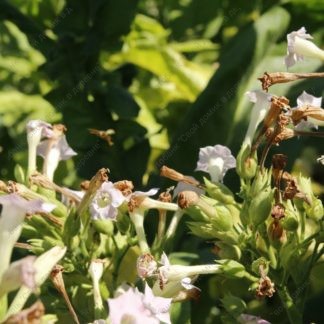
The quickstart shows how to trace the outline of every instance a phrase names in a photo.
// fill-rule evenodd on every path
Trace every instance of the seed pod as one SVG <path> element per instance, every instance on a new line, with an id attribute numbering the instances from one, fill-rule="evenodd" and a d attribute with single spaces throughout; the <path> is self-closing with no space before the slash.
<path id="1" fill-rule="evenodd" d="M 259 225 L 266 221 L 270 214 L 272 205 L 273 197 L 273 190 L 267 190 L 261 191 L 252 201 L 249 208 L 249 213 L 251 221 L 255 228 Z"/>

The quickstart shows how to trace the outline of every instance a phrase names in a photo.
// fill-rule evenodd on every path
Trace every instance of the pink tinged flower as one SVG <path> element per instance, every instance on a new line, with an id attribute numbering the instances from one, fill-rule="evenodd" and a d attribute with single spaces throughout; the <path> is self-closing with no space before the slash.
<path id="1" fill-rule="evenodd" d="M 255 133 L 260 123 L 262 122 L 266 115 L 270 106 L 270 103 L 272 96 L 271 94 L 261 91 L 247 91 L 246 94 L 250 102 L 254 103 L 250 117 L 249 121 L 250 120 L 248 128 L 243 144 L 243 146 L 247 145 L 251 146 Z"/>
<path id="2" fill-rule="evenodd" d="M 316 97 L 309 94 L 305 91 L 303 91 L 303 92 L 297 99 L 297 107 L 303 107 L 308 106 L 317 107 L 321 107 L 322 103 L 322 97 Z M 304 130 L 308 130 L 312 128 L 318 129 L 318 126 L 324 126 L 324 122 L 310 117 L 307 117 L 307 121 L 302 120 L 299 124 L 296 125 L 295 129 L 303 131 Z"/>
<path id="3" fill-rule="evenodd" d="M 294 65 L 295 63 L 304 59 L 304 56 L 306 56 L 319 59 L 324 60 L 324 51 L 317 47 L 314 43 L 309 40 L 313 38 L 312 36 L 306 33 L 306 29 L 303 27 L 298 30 L 299 31 L 294 31 L 287 35 L 287 55 L 285 58 L 285 63 L 288 68 Z"/>
<path id="4" fill-rule="evenodd" d="M 271 323 L 259 317 L 247 314 L 241 314 L 238 318 L 238 323 L 245 324 L 271 324 Z"/>
<path id="5" fill-rule="evenodd" d="M 94 220 L 101 219 L 106 219 L 115 220 L 118 213 L 118 208 L 125 200 L 125 198 L 119 190 L 114 188 L 113 182 L 104 182 L 101 187 L 97 192 L 94 198 L 91 203 L 89 208 L 91 215 Z"/>
<path id="6" fill-rule="evenodd" d="M 51 180 L 53 179 L 54 173 L 60 161 L 69 159 L 77 154 L 68 144 L 66 140 L 66 135 L 62 134 L 59 139 L 50 139 L 43 141 L 38 145 L 37 150 L 37 154 L 41 156 L 44 160 L 43 173 Z"/>
<path id="7" fill-rule="evenodd" d="M 9 292 L 17 289 L 21 286 L 24 285 L 33 291 L 36 287 L 35 276 L 36 270 L 34 266 L 34 263 L 37 257 L 33 256 L 28 256 L 24 258 L 10 264 L 9 268 L 4 272 L 0 286 L 0 296 Z"/>
<path id="8" fill-rule="evenodd" d="M 157 267 L 157 263 L 154 258 L 150 253 L 147 253 L 140 255 L 137 260 L 137 273 L 139 277 L 144 279 L 152 276 L 156 273 Z"/>
<path id="9" fill-rule="evenodd" d="M 28 152 L 28 174 L 30 174 L 35 171 L 37 170 L 36 164 L 37 148 L 40 142 L 43 137 L 51 137 L 53 134 L 52 126 L 49 124 L 40 120 L 31 120 L 27 123 L 26 128 L 27 132 Z"/>
<path id="10" fill-rule="evenodd" d="M 112 299 L 108 299 L 109 311 L 109 317 L 112 324 L 128 323 L 137 324 L 147 323 L 154 324 L 159 324 L 160 322 L 167 323 L 171 323 L 170 318 L 169 311 L 171 303 L 171 298 L 155 297 L 150 287 L 146 283 L 144 294 L 139 292 L 137 288 L 128 288 L 128 290 L 117 297 Z"/>
<path id="11" fill-rule="evenodd" d="M 223 178 L 228 170 L 236 167 L 236 162 L 235 158 L 231 153 L 231 152 L 226 146 L 220 145 L 213 146 L 208 146 L 200 149 L 199 154 L 199 159 L 196 170 L 204 171 L 210 174 L 212 181 L 217 182 L 222 182 Z"/>
<path id="12" fill-rule="evenodd" d="M 13 247 L 15 243 L 18 239 L 20 235 L 22 229 L 22 225 L 24 218 L 26 214 L 31 214 L 37 212 L 48 212 L 52 211 L 55 207 L 55 205 L 45 203 L 41 200 L 33 200 L 29 201 L 21 197 L 15 193 L 0 196 L 0 203 L 2 206 L 2 210 L 0 220 L 0 253 L 1 257 L 0 270 L 0 280 L 4 271 L 5 271 L 9 264 Z"/>
<path id="13" fill-rule="evenodd" d="M 199 188 L 196 186 L 183 182 L 179 181 L 181 182 L 178 182 L 174 190 L 173 191 L 173 197 L 175 198 L 180 192 L 185 191 L 193 191 L 200 195 L 204 194 L 205 192 L 203 189 Z M 188 178 L 193 179 L 191 180 L 196 180 L 196 179 L 190 176 L 185 176 Z"/>

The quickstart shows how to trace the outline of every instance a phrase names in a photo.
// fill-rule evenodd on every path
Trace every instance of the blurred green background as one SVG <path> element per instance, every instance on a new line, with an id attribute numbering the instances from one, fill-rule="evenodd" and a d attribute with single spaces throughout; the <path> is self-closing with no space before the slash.
<path id="1" fill-rule="evenodd" d="M 261 89 L 256 78 L 267 72 L 286 71 L 283 61 L 286 51 L 286 33 L 304 26 L 320 46 L 324 43 L 324 0 L 219 1 L 215 0 L 87 0 L 0 0 L 0 140 L 1 146 L 0 171 L 2 179 L 13 179 L 15 165 L 27 166 L 27 155 L 25 133 L 26 122 L 31 119 L 41 119 L 51 123 L 63 122 L 66 126 L 68 142 L 78 154 L 73 160 L 61 163 L 55 181 L 75 188 L 82 179 L 89 179 L 100 167 L 110 167 L 112 180 L 131 179 L 137 187 L 159 185 L 158 168 L 164 164 L 191 175 L 196 165 L 199 147 L 226 143 L 236 155 L 244 136 L 251 106 L 244 94 L 248 90 Z M 290 141 L 273 150 L 288 154 L 290 165 L 315 179 L 317 194 L 323 194 L 324 170 L 316 162 L 316 157 L 324 153 L 321 139 L 308 138 Z M 271 93 L 288 96 L 293 107 L 296 103 L 296 98 L 304 90 L 315 96 L 323 96 L 323 80 L 313 80 L 274 86 L 270 89 Z M 321 62 L 309 59 L 293 67 L 290 72 L 310 72 L 323 70 Z M 113 146 L 89 133 L 89 127 L 101 130 L 114 129 Z M 209 282 L 209 300 L 203 301 L 206 306 L 206 323 L 213 323 L 215 294 Z M 308 307 L 311 320 L 318 321 L 320 313 L 312 311 L 313 304 Z M 235 185 L 234 172 L 226 179 Z M 197 245 L 188 246 L 182 242 L 182 248 L 195 249 Z"/>

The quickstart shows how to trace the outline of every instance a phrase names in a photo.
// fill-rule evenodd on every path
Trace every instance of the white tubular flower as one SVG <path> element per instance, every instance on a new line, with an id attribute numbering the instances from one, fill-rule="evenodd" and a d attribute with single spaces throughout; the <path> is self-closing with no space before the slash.
<path id="1" fill-rule="evenodd" d="M 65 137 L 64 133 L 66 130 L 65 125 L 58 124 L 53 126 L 53 133 L 51 137 L 47 140 L 40 143 L 37 148 L 37 154 L 44 158 L 43 170 L 43 174 L 47 176 L 52 182 L 54 173 L 58 165 L 61 160 L 66 160 L 77 154 L 68 144 Z"/>
<path id="2" fill-rule="evenodd" d="M 316 97 L 309 94 L 305 91 L 303 91 L 303 92 L 297 99 L 297 107 L 303 107 L 307 106 L 316 107 L 321 107 L 322 103 L 322 97 Z M 308 129 L 313 128 L 317 129 L 319 125 L 320 126 L 324 126 L 324 121 L 319 120 L 311 117 L 307 117 L 307 121 L 302 121 L 296 126 L 296 130 L 310 130 Z"/>
<path id="3" fill-rule="evenodd" d="M 260 91 L 250 91 L 245 93 L 253 104 L 254 103 L 250 117 L 250 120 L 248 128 L 242 147 L 248 145 L 251 147 L 254 136 L 257 129 L 260 123 L 262 122 L 266 115 L 270 106 L 270 102 L 273 95 Z"/>
<path id="4" fill-rule="evenodd" d="M 90 264 L 89 271 L 90 276 L 91 276 L 93 287 L 95 310 L 96 316 L 100 317 L 101 314 L 104 309 L 102 299 L 101 297 L 99 283 L 101 278 L 103 274 L 104 266 L 104 261 L 99 259 L 95 260 L 92 260 Z"/>
<path id="5" fill-rule="evenodd" d="M 98 219 L 115 220 L 118 213 L 118 207 L 125 201 L 125 197 L 122 195 L 121 191 L 115 188 L 112 182 L 104 182 L 96 193 L 96 194 L 90 205 L 89 209 L 93 220 L 97 220 Z"/>
<path id="6" fill-rule="evenodd" d="M 52 126 L 49 124 L 43 121 L 39 120 L 31 120 L 27 123 L 26 128 L 27 133 L 28 151 L 28 174 L 30 174 L 35 171 L 37 170 L 36 161 L 37 151 L 37 147 L 39 144 L 42 138 L 47 137 L 47 138 L 52 136 L 53 135 Z"/>
<path id="7" fill-rule="evenodd" d="M 291 32 L 287 36 L 287 55 L 285 58 L 285 63 L 288 68 L 292 66 L 297 62 L 303 60 L 304 56 L 319 59 L 324 61 L 324 51 L 308 40 L 313 38 L 311 35 L 306 33 L 306 29 L 303 27 L 296 31 Z"/>
<path id="8" fill-rule="evenodd" d="M 154 195 L 158 192 L 159 188 L 153 188 L 146 192 L 138 191 L 136 191 L 127 197 L 129 209 L 131 211 L 136 210 L 134 209 L 140 208 L 144 210 L 151 209 L 158 209 L 176 211 L 178 208 L 177 204 L 160 201 L 151 198 L 149 197 Z"/>
<path id="9" fill-rule="evenodd" d="M 109 317 L 112 324 L 128 323 L 139 324 L 146 323 L 155 324 L 164 323 L 171 324 L 169 311 L 171 304 L 171 298 L 155 297 L 150 287 L 146 283 L 144 294 L 138 291 L 138 289 L 129 287 L 128 289 L 117 297 L 112 299 L 108 299 L 109 311 Z"/>
<path id="10" fill-rule="evenodd" d="M 52 211 L 55 207 L 54 205 L 45 203 L 41 200 L 33 200 L 29 201 L 25 199 L 14 193 L 0 196 L 0 203 L 3 206 L 0 219 L 0 253 L 1 257 L 0 268 L 0 282 L 4 271 L 6 270 L 9 265 L 12 251 L 14 245 L 18 239 L 21 233 L 23 220 L 26 214 L 31 214 L 37 212 L 48 212 Z"/>
<path id="11" fill-rule="evenodd" d="M 163 252 L 160 263 L 163 265 L 158 268 L 159 276 L 159 280 L 156 281 L 153 288 L 153 292 L 158 296 L 173 297 L 179 293 L 179 291 L 184 290 L 184 289 L 189 290 L 194 288 L 199 289 L 192 284 L 192 280 L 196 278 L 199 274 L 211 274 L 220 273 L 221 269 L 220 265 L 214 264 L 209 264 L 193 266 L 175 265 L 171 265 L 165 253 Z"/>
<path id="12" fill-rule="evenodd" d="M 236 167 L 236 162 L 235 158 L 231 153 L 231 152 L 226 146 L 220 145 L 208 146 L 200 149 L 199 154 L 199 158 L 196 170 L 205 171 L 203 172 L 209 173 L 213 182 L 222 182 L 223 178 L 228 170 Z"/>
<path id="13" fill-rule="evenodd" d="M 34 263 L 37 257 L 34 256 L 28 256 L 24 258 L 10 264 L 9 268 L 4 272 L 0 286 L 0 297 L 8 292 L 13 291 L 17 289 L 21 286 L 24 285 L 29 288 L 33 290 L 36 288 L 35 275 L 36 271 L 34 267 Z"/>
<path id="14" fill-rule="evenodd" d="M 193 266 L 175 265 L 171 265 L 166 254 L 163 252 L 160 263 L 163 265 L 159 269 L 160 275 L 163 281 L 167 282 L 170 281 L 180 281 L 188 277 L 192 277 L 201 274 L 206 274 L 219 273 L 221 268 L 220 265 L 214 264 L 210 264 Z"/>
<path id="15" fill-rule="evenodd" d="M 36 271 L 35 276 L 35 282 L 37 287 L 41 286 L 47 278 L 55 265 L 62 259 L 66 252 L 66 247 L 55 246 L 49 250 L 37 257 L 33 265 Z M 26 286 L 22 286 L 17 293 L 14 299 L 10 305 L 10 307 L 6 315 L 8 317 L 20 311 L 24 306 L 28 298 L 32 294 L 33 290 Z"/>

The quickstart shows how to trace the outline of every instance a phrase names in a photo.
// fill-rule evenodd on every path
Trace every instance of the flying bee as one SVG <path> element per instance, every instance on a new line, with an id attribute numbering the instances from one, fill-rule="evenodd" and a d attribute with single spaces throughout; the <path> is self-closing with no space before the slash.
<path id="1" fill-rule="evenodd" d="M 112 140 L 112 135 L 116 134 L 114 133 L 116 132 L 112 129 L 108 129 L 104 131 L 105 130 L 99 130 L 90 128 L 89 130 L 90 134 L 92 134 L 104 140 L 108 143 L 109 146 L 112 146 L 114 144 Z"/>

